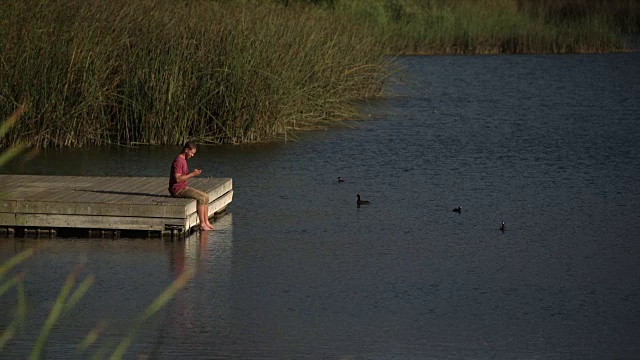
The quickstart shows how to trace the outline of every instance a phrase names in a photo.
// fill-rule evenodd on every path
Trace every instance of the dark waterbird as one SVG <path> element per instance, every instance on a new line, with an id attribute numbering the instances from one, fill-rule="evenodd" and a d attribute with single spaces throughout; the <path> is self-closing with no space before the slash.
<path id="1" fill-rule="evenodd" d="M 503 221 L 501 224 L 500 230 L 503 232 L 506 230 L 505 224 Z"/>
<path id="2" fill-rule="evenodd" d="M 365 205 L 370 204 L 370 201 L 364 200 L 362 200 L 360 194 L 357 194 L 357 203 L 358 207 L 360 205 Z"/>
<path id="3" fill-rule="evenodd" d="M 337 178 L 337 182 L 345 182 L 345 180 L 343 178 L 339 177 Z"/>
<path id="4" fill-rule="evenodd" d="M 452 211 L 454 212 L 461 213 L 462 209 L 461 205 L 460 207 L 459 205 L 458 207 L 453 209 Z"/>

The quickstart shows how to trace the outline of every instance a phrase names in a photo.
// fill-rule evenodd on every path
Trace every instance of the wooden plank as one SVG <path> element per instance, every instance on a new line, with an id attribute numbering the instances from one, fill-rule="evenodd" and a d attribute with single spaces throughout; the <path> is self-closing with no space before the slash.
<path id="1" fill-rule="evenodd" d="M 133 194 L 138 194 L 139 192 L 137 189 L 140 182 L 144 181 L 143 177 L 136 179 L 127 179 L 127 182 L 118 184 L 107 188 L 108 190 L 112 192 L 112 197 L 111 202 L 117 201 L 118 202 L 126 202 L 124 203 L 134 202 L 139 199 L 131 198 Z"/>
<path id="2" fill-rule="evenodd" d="M 15 226 L 16 222 L 16 217 L 15 213 L 0 213 L 0 225 L 5 226 Z"/>
<path id="3" fill-rule="evenodd" d="M 93 178 L 93 183 L 89 185 L 78 188 L 76 190 L 79 195 L 77 201 L 86 202 L 96 202 L 98 201 L 109 202 L 108 200 L 112 195 L 114 185 L 115 186 L 125 188 L 134 178 L 129 178 L 125 177 L 121 178 L 115 177 L 106 177 L 102 178 Z"/>
<path id="4" fill-rule="evenodd" d="M 11 178 L 2 181 L 9 183 L 19 183 L 19 187 L 35 192 L 37 188 L 43 190 L 48 189 L 71 190 L 77 187 L 83 186 L 83 184 L 89 183 L 89 181 L 80 177 L 47 176 L 32 176 L 34 177 L 25 178 L 21 180 L 16 180 L 16 178 Z"/>
<path id="5" fill-rule="evenodd" d="M 17 188 L 21 187 L 25 187 L 30 181 L 28 176 L 20 175 L 0 175 L 3 179 L 0 183 L 0 192 L 4 192 L 3 193 L 15 190 Z"/>
<path id="6" fill-rule="evenodd" d="M 233 196 L 233 190 L 230 190 L 229 192 L 209 203 L 209 212 L 208 216 L 210 217 L 214 215 L 215 213 L 220 211 L 224 209 L 232 202 Z"/>
<path id="7" fill-rule="evenodd" d="M 107 203 L 112 195 L 106 192 L 94 192 L 94 197 L 92 198 L 92 202 L 97 203 Z M 77 190 L 80 191 L 84 191 L 82 190 Z"/>
<path id="8" fill-rule="evenodd" d="M 89 215 L 96 216 L 124 216 L 147 217 L 185 217 L 185 204 L 193 199 L 181 199 L 172 203 L 160 204 L 149 200 L 147 204 L 105 203 L 55 202 L 25 201 L 18 201 L 14 212 L 20 213 L 45 214 Z"/>
<path id="9" fill-rule="evenodd" d="M 96 201 L 96 197 L 97 197 L 104 194 L 103 192 L 99 192 L 91 190 L 77 189 L 74 192 L 74 193 L 70 199 L 69 198 L 69 202 L 86 203 L 95 203 Z"/>
<path id="10" fill-rule="evenodd" d="M 164 230 L 167 225 L 172 226 L 182 226 L 186 229 L 199 225 L 199 220 L 195 211 L 186 218 L 159 218 L 128 216 L 103 216 L 81 215 L 53 214 L 29 214 L 19 213 L 14 215 L 5 213 L 0 214 L 0 225 L 11 226 L 40 227 L 57 227 L 109 229 L 148 230 L 156 230 L 160 231 Z M 209 204 L 209 218 L 217 212 L 223 209 L 232 201 L 233 191 L 229 191 L 227 194 L 215 200 Z"/>
<path id="11" fill-rule="evenodd" d="M 227 192 L 232 189 L 232 180 L 229 178 L 225 178 L 223 179 L 197 179 L 200 181 L 193 181 L 193 186 L 190 182 L 190 186 L 208 192 L 210 199 L 216 198 L 221 196 Z"/>
<path id="12" fill-rule="evenodd" d="M 99 189 L 102 188 L 106 188 L 110 183 L 114 181 L 114 177 L 100 177 L 98 178 L 94 178 L 92 184 L 89 186 L 82 187 L 85 188 L 94 187 Z M 119 180 L 124 179 L 122 178 L 115 178 Z"/>
<path id="13" fill-rule="evenodd" d="M 170 194 L 168 190 L 168 180 L 165 184 L 151 183 L 146 184 L 143 188 L 140 189 L 141 192 L 145 192 L 155 194 L 157 195 L 170 196 Z"/>
<path id="14" fill-rule="evenodd" d="M 17 202 L 14 200 L 0 200 L 0 213 L 14 213 L 16 212 Z"/>
<path id="15" fill-rule="evenodd" d="M 26 213 L 56 213 L 81 214 L 84 212 L 94 215 L 116 215 L 119 211 L 128 216 L 132 216 L 138 211 L 153 213 L 153 208 L 158 209 L 161 214 L 167 211 L 174 211 L 171 206 L 178 207 L 185 206 L 190 207 L 193 205 L 193 211 L 195 211 L 195 205 L 190 204 L 194 200 L 182 198 L 173 198 L 167 195 L 161 196 L 153 196 L 143 193 L 139 195 L 123 197 L 123 194 L 111 194 L 108 202 L 94 202 L 95 198 L 83 196 L 79 198 L 70 196 L 68 192 L 66 196 L 67 201 L 44 201 L 36 200 L 32 197 L 28 197 L 29 200 L 7 201 L 3 201 L 8 210 L 14 210 L 8 206 L 15 207 L 14 203 L 18 203 L 16 211 Z M 210 199 L 214 200 L 222 195 L 221 192 L 230 187 L 226 186 L 214 189 L 209 191 Z M 146 213 L 139 216 L 151 216 Z M 186 209 L 187 213 L 193 212 Z"/>
<path id="16" fill-rule="evenodd" d="M 55 228 L 75 228 L 98 229 L 131 230 L 143 230 L 164 231 L 167 225 L 172 226 L 178 226 L 186 228 L 186 224 L 185 219 L 173 218 L 155 218 L 94 216 L 84 215 L 62 215 L 40 214 L 19 214 L 15 215 L 15 226 L 30 227 Z"/>
<path id="17" fill-rule="evenodd" d="M 44 189 L 39 191 L 35 191 L 31 193 L 20 196 L 17 200 L 38 201 L 58 201 L 59 199 L 63 199 L 68 200 L 74 196 L 74 190 L 70 189 Z"/>
<path id="18" fill-rule="evenodd" d="M 209 203 L 208 216 L 210 219 L 217 212 L 221 211 L 223 209 L 232 201 L 233 195 L 233 191 L 231 190 L 225 194 L 221 197 Z M 188 224 L 187 230 L 188 229 L 199 225 L 199 219 L 196 212 L 192 212 L 188 217 L 187 225 Z"/>
<path id="19" fill-rule="evenodd" d="M 183 227 L 187 229 L 197 224 L 196 201 L 188 198 L 173 198 L 168 193 L 168 179 L 163 177 L 86 177 L 11 175 L 0 175 L 0 225 L 9 226 L 44 227 L 68 227 L 141 230 L 164 230 L 166 226 Z M 233 197 L 232 182 L 231 178 L 200 178 L 190 180 L 189 185 L 208 193 L 210 198 L 209 211 L 210 216 L 228 205 Z"/>

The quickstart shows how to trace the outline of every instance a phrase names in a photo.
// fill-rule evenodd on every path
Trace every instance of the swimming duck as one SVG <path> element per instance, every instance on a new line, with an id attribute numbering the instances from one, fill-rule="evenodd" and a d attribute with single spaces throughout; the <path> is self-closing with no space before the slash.
<path id="1" fill-rule="evenodd" d="M 500 230 L 503 232 L 506 230 L 505 224 L 503 221 L 501 224 Z"/>
<path id="2" fill-rule="evenodd" d="M 345 182 L 345 180 L 340 177 L 338 177 L 337 180 L 339 182 Z"/>
<path id="3" fill-rule="evenodd" d="M 370 204 L 370 202 L 366 200 L 361 200 L 361 198 L 360 194 L 357 194 L 357 205 L 365 205 Z"/>
<path id="4" fill-rule="evenodd" d="M 459 206 L 458 207 L 453 209 L 452 211 L 454 212 L 461 213 L 462 208 L 463 207 Z"/>

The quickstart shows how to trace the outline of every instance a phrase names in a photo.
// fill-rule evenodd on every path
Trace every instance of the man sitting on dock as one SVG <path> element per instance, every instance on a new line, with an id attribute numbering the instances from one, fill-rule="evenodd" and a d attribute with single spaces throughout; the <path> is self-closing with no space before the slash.
<path id="1" fill-rule="evenodd" d="M 192 198 L 197 200 L 197 213 L 200 223 L 200 230 L 206 231 L 215 229 L 209 221 L 208 216 L 208 210 L 209 198 L 208 194 L 199 190 L 187 186 L 188 179 L 201 174 L 202 169 L 196 169 L 191 172 L 188 171 L 187 160 L 194 156 L 196 152 L 196 144 L 189 142 L 185 143 L 181 152 L 172 163 L 171 168 L 169 184 L 169 192 L 173 197 L 188 198 Z"/>

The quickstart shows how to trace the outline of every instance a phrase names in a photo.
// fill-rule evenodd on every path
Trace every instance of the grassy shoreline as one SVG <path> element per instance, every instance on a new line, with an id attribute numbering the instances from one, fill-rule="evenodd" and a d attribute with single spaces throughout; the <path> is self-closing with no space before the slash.
<path id="1" fill-rule="evenodd" d="M 179 3 L 149 0 L 130 2 L 123 0 L 99 1 L 29 0 L 0 3 L 0 113 L 9 114 L 24 104 L 23 120 L 0 139 L 1 148 L 22 142 L 38 147 L 75 147 L 114 144 L 178 145 L 188 139 L 203 143 L 230 144 L 273 141 L 300 129 L 312 128 L 359 117 L 357 102 L 380 94 L 389 72 L 388 54 L 466 54 L 603 52 L 624 50 L 622 30 L 637 30 L 639 5 L 627 0 L 613 1 L 618 5 L 577 6 L 585 0 L 456 0 L 386 0 L 196 1 Z M 615 16 L 626 5 L 626 16 L 623 20 Z"/>

